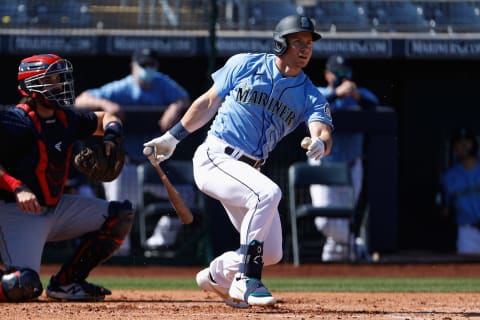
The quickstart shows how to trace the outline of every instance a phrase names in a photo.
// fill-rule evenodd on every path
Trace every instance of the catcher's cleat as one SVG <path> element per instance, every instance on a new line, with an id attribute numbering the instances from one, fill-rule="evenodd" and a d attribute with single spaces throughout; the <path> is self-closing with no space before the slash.
<path id="1" fill-rule="evenodd" d="M 229 290 L 229 295 L 234 299 L 235 299 L 247 302 L 249 305 L 262 306 L 267 306 L 275 304 L 276 300 L 269 291 L 259 279 L 245 277 L 245 276 L 241 274 L 237 274 L 235 277 Z"/>
<path id="2" fill-rule="evenodd" d="M 243 301 L 239 301 L 231 298 L 228 293 L 228 288 L 224 288 L 217 284 L 212 278 L 209 271 L 209 268 L 206 268 L 197 273 L 196 278 L 197 285 L 202 289 L 206 291 L 214 293 L 221 297 L 226 304 L 232 307 L 237 308 L 248 308 L 248 304 Z"/>
<path id="3" fill-rule="evenodd" d="M 46 290 L 46 294 L 48 298 L 64 301 L 103 301 L 106 295 L 111 295 L 111 291 L 108 289 L 101 286 L 90 283 L 84 280 L 76 282 L 66 285 L 59 285 L 56 280 L 53 275 Z"/>

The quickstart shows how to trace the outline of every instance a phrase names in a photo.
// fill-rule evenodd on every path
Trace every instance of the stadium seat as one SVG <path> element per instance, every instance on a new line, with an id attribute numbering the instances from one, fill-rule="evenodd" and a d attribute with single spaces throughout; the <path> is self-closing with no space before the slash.
<path id="1" fill-rule="evenodd" d="M 423 9 L 421 5 L 416 5 L 409 1 L 380 1 L 382 2 L 371 1 L 369 4 L 369 12 L 373 28 L 381 32 L 430 32 L 430 25 L 423 15 Z"/>
<path id="2" fill-rule="evenodd" d="M 478 32 L 480 29 L 480 7 L 476 7 L 469 3 L 463 2 L 448 2 L 444 3 L 429 3 L 426 10 L 437 32 Z"/>
<path id="3" fill-rule="evenodd" d="M 317 166 L 311 165 L 307 162 L 296 162 L 289 166 L 288 176 L 288 180 L 290 227 L 291 231 L 290 238 L 294 265 L 298 266 L 305 252 L 321 257 L 322 248 L 325 238 L 315 229 L 314 222 L 315 217 L 321 216 L 331 218 L 339 218 L 349 220 L 350 229 L 353 231 L 353 221 L 355 214 L 355 201 L 352 192 L 352 197 L 350 202 L 341 207 L 321 207 L 313 206 L 310 195 L 310 185 L 344 186 L 351 187 L 351 182 L 350 171 L 347 163 L 338 163 L 324 162 Z M 351 236 L 348 245 L 349 257 L 351 261 L 355 261 L 355 244 L 353 232 L 350 232 Z"/>
<path id="4" fill-rule="evenodd" d="M 28 19 L 27 12 L 25 7 L 23 3 L 19 1 L 11 0 L 13 1 L 6 1 L 0 2 L 0 20 L 1 18 L 0 24 L 4 27 L 10 27 L 20 25 L 27 23 Z"/>
<path id="5" fill-rule="evenodd" d="M 16 25 L 47 27 L 85 27 L 90 26 L 91 21 L 89 9 L 89 4 L 87 1 L 63 0 L 38 1 L 30 0 L 19 0 L 15 1 L 6 1 L 2 6 L 9 5 L 9 10 L 4 12 L 13 12 L 13 17 L 12 22 Z"/>
<path id="6" fill-rule="evenodd" d="M 250 29 L 261 30 L 259 29 L 272 30 L 275 26 L 279 20 L 286 16 L 296 14 L 302 14 L 302 8 L 298 6 L 292 2 L 287 2 L 280 0 L 274 0 L 270 1 L 250 1 L 248 6 L 248 24 Z"/>
<path id="7" fill-rule="evenodd" d="M 366 31 L 370 29 L 366 8 L 358 5 L 353 2 L 354 1 L 348 1 L 318 2 L 314 10 L 314 16 L 318 30 L 335 31 Z"/>

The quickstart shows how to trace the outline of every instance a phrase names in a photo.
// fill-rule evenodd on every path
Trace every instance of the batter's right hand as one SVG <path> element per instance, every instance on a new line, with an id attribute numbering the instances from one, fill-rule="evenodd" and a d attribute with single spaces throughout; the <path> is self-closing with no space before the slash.
<path id="1" fill-rule="evenodd" d="M 144 147 L 150 147 L 154 148 L 155 152 L 155 160 L 159 163 L 171 157 L 177 145 L 180 141 L 168 132 L 159 137 L 151 140 L 145 143 L 144 142 Z"/>
<path id="2" fill-rule="evenodd" d="M 318 160 L 322 158 L 324 155 L 326 148 L 326 143 L 322 140 L 317 137 L 316 137 L 312 139 L 312 141 L 308 147 L 306 154 L 308 157 L 314 160 Z"/>

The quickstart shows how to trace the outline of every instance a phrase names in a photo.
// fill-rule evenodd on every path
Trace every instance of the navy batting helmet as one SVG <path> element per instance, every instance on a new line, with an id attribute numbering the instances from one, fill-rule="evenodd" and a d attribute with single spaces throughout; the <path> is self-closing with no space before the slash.
<path id="1" fill-rule="evenodd" d="M 312 40 L 315 41 L 321 38 L 321 35 L 315 31 L 315 27 L 313 21 L 309 18 L 305 16 L 292 15 L 284 18 L 278 23 L 273 34 L 274 42 L 274 53 L 278 56 L 282 55 L 287 49 L 286 36 L 293 33 L 302 32 L 310 32 L 312 35 Z"/>

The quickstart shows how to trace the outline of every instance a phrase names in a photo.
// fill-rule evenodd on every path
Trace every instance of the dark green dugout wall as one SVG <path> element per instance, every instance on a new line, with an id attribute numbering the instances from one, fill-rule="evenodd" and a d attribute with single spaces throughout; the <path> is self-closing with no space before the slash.
<path id="1" fill-rule="evenodd" d="M 354 68 L 354 78 L 360 85 L 368 87 L 377 93 L 383 105 L 392 107 L 395 112 L 396 137 L 379 137 L 371 156 L 375 165 L 367 167 L 375 182 L 369 190 L 388 190 L 393 193 L 391 200 L 386 199 L 376 213 L 377 219 L 370 225 L 371 247 L 381 252 L 395 252 L 409 250 L 425 250 L 448 252 L 454 249 L 454 231 L 452 219 L 442 219 L 438 214 L 434 205 L 434 196 L 438 187 L 439 175 L 445 167 L 447 159 L 446 141 L 451 128 L 458 126 L 471 126 L 479 133 L 480 106 L 478 106 L 478 97 L 480 90 L 480 68 L 478 60 L 410 60 L 402 58 L 384 59 L 363 59 L 357 58 L 351 61 Z M 74 56 L 70 58 L 74 65 L 77 92 L 126 75 L 129 71 L 129 57 L 90 56 L 86 57 Z M 178 81 L 195 97 L 211 85 L 207 75 L 208 62 L 206 58 L 180 58 L 161 58 L 160 69 Z M 284 168 L 294 161 L 306 159 L 298 146 L 298 138 L 304 134 L 298 131 L 283 141 L 272 155 L 266 170 L 281 185 L 285 184 L 284 177 L 278 168 Z M 3 55 L 0 62 L 2 70 L 0 104 L 15 103 L 19 97 L 16 90 L 16 70 L 21 57 Z M 317 85 L 323 85 L 323 67 L 325 60 L 320 58 L 312 60 L 306 71 Z M 189 158 L 205 132 L 200 132 L 190 137 L 178 150 L 177 157 Z M 368 130 L 386 125 L 382 119 L 373 119 L 367 124 Z M 217 59 L 217 67 L 223 63 L 224 59 Z M 284 199 L 280 210 L 286 210 Z M 222 246 L 229 246 L 228 241 L 224 241 Z M 372 202 L 377 195 L 370 195 Z M 388 201 L 392 202 L 389 210 Z M 224 248 L 218 247 L 219 252 Z"/>

